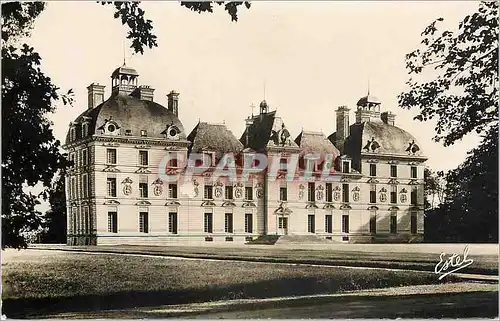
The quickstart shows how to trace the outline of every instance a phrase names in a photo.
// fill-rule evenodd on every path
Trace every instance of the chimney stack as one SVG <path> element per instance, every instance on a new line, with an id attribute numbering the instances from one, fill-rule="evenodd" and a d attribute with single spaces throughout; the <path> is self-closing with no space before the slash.
<path id="1" fill-rule="evenodd" d="M 350 109 L 346 106 L 339 106 L 336 112 L 336 126 L 335 145 L 342 153 L 343 149 L 344 143 L 346 139 L 350 134 L 349 119 L 349 113 Z"/>
<path id="2" fill-rule="evenodd" d="M 384 112 L 381 114 L 381 118 L 384 123 L 389 125 L 394 126 L 395 122 L 395 114 L 393 114 L 390 112 Z"/>
<path id="3" fill-rule="evenodd" d="M 174 115 L 178 117 L 178 107 L 179 93 L 177 93 L 177 92 L 173 90 L 167 95 L 168 99 L 168 103 L 167 107 Z"/>
<path id="4" fill-rule="evenodd" d="M 104 90 L 105 86 L 97 83 L 92 83 L 87 87 L 88 93 L 88 109 L 92 109 L 104 102 Z"/>
<path id="5" fill-rule="evenodd" d="M 137 87 L 132 94 L 133 96 L 142 100 L 153 101 L 154 95 L 154 89 L 149 86 L 145 85 L 140 85 L 142 86 Z"/>

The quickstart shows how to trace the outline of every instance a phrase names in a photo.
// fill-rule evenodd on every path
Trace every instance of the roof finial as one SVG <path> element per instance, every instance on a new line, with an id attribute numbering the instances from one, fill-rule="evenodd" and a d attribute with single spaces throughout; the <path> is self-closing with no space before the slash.
<path id="1" fill-rule="evenodd" d="M 123 53 L 123 66 L 127 65 L 126 64 L 125 48 L 125 37 L 122 41 Z"/>
<path id="2" fill-rule="evenodd" d="M 256 106 L 252 103 L 250 106 L 251 110 L 251 112 L 252 118 L 254 116 L 253 111 L 255 107 Z"/>
<path id="3" fill-rule="evenodd" d="M 368 97 L 370 94 L 370 76 L 368 76 Z"/>

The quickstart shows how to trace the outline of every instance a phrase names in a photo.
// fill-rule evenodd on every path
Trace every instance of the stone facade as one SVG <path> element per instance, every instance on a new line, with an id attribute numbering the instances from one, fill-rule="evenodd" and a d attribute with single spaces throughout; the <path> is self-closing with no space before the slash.
<path id="1" fill-rule="evenodd" d="M 361 98 L 357 105 L 355 124 L 349 124 L 349 108 L 340 106 L 333 121 L 339 130 L 327 138 L 322 133 L 302 131 L 294 141 L 282 119 L 263 101 L 260 106 L 260 113 L 247 118 L 244 132 L 239 140 L 222 124 L 199 123 L 188 136 L 179 119 L 179 93 L 170 92 L 168 109 L 154 103 L 153 88 L 138 85 L 138 72 L 124 65 L 112 73 L 112 96 L 103 102 L 104 86 L 96 84 L 89 85 L 89 108 L 71 123 L 64 148 L 74 164 L 67 172 L 66 181 L 68 245 L 99 244 L 147 244 L 219 242 L 243 243 L 263 235 L 314 235 L 319 239 L 335 242 L 417 242 L 423 240 L 424 164 L 426 159 L 412 135 L 394 125 L 395 115 L 380 112 L 381 101 L 370 95 Z M 292 181 L 285 178 L 291 171 L 280 168 L 276 173 L 266 171 L 250 175 L 248 180 L 232 181 L 227 177 L 210 178 L 209 171 L 186 178 L 186 162 L 165 162 L 165 155 L 172 152 L 185 161 L 193 152 L 210 155 L 215 166 L 224 154 L 231 153 L 241 160 L 256 153 L 267 154 L 268 163 L 281 164 L 298 159 L 298 168 Z M 165 167 L 168 175 L 177 175 L 176 181 L 164 180 Z M 334 155 L 332 166 L 327 168 L 326 155 Z M 308 160 L 309 154 L 321 154 L 320 159 Z M 327 179 L 320 178 L 326 167 Z"/>

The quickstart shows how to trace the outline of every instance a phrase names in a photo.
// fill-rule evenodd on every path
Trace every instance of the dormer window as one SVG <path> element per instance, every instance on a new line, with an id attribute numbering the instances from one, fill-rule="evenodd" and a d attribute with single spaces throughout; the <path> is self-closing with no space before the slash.
<path id="1" fill-rule="evenodd" d="M 87 137 L 88 135 L 88 123 L 84 123 L 82 126 L 82 137 Z"/>
<path id="2" fill-rule="evenodd" d="M 280 164 L 279 169 L 282 171 L 287 171 L 288 163 L 287 158 L 281 158 L 280 160 Z"/>
<path id="3" fill-rule="evenodd" d="M 350 161 L 348 161 L 344 160 L 343 162 L 342 160 L 342 172 L 345 173 L 350 173 Z"/>
<path id="4" fill-rule="evenodd" d="M 70 141 L 75 141 L 76 139 L 76 128 L 74 127 L 73 126 L 70 130 Z"/>
<path id="5" fill-rule="evenodd" d="M 127 136 L 131 136 L 132 134 L 131 135 L 131 131 L 132 130 L 128 129 L 125 131 L 125 135 Z"/>
<path id="6" fill-rule="evenodd" d="M 115 132 L 116 128 L 117 127 L 113 124 L 109 124 L 107 127 L 107 131 L 110 133 L 111 133 Z"/>
<path id="7" fill-rule="evenodd" d="M 147 130 L 141 130 L 140 132 L 142 137 L 146 137 L 147 135 Z"/>
<path id="8" fill-rule="evenodd" d="M 306 165 L 306 170 L 310 172 L 311 172 L 315 171 L 316 163 L 314 159 L 305 159 Z"/>

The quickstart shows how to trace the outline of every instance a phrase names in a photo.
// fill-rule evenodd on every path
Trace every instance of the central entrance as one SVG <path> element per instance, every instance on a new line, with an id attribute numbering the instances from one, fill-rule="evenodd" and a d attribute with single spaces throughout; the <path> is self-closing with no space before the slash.
<path id="1" fill-rule="evenodd" d="M 278 217 L 278 234 L 281 235 L 287 235 L 288 233 L 288 217 Z"/>

